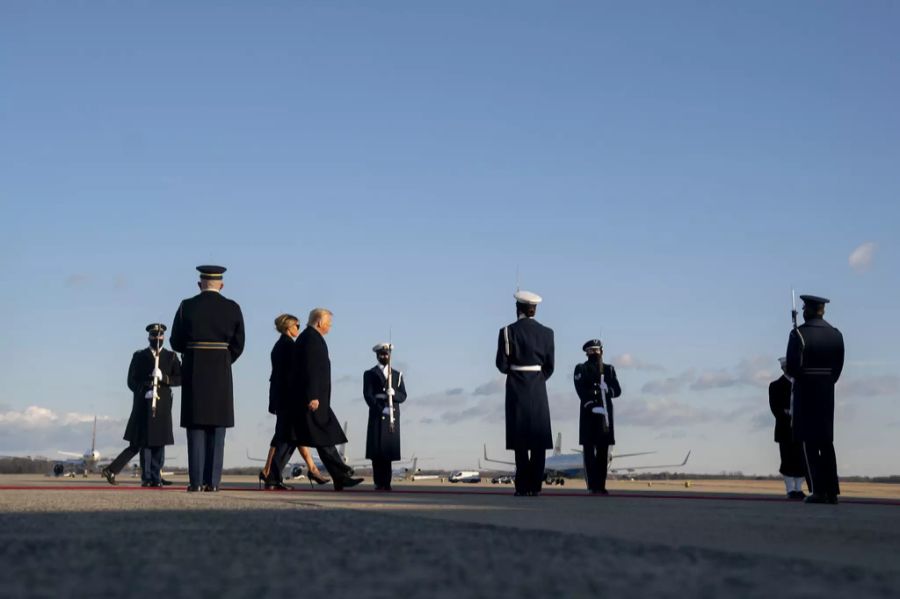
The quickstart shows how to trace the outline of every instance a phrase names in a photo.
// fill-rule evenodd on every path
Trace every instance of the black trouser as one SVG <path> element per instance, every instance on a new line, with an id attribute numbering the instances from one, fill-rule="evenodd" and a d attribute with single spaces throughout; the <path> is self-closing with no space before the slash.
<path id="1" fill-rule="evenodd" d="M 266 481 L 270 483 L 279 482 L 283 482 L 283 470 L 288 463 L 296 448 L 294 444 L 285 442 L 278 440 L 278 434 L 273 436 L 270 446 L 275 449 L 273 457 L 270 464 L 268 475 Z"/>
<path id="2" fill-rule="evenodd" d="M 372 462 L 374 486 L 389 489 L 391 485 L 392 472 L 391 461 L 386 459 L 373 459 Z"/>
<path id="3" fill-rule="evenodd" d="M 141 451 L 141 456 L 142 482 L 149 483 L 153 483 L 159 485 L 161 482 L 161 473 L 165 459 L 165 446 L 156 446 L 154 447 L 144 447 Z"/>
<path id="4" fill-rule="evenodd" d="M 811 482 L 810 486 L 812 493 L 829 496 L 838 496 L 840 492 L 835 453 L 833 443 L 829 442 L 804 442 L 803 446 L 809 478 Z"/>
<path id="5" fill-rule="evenodd" d="M 517 492 L 524 493 L 540 493 L 544 477 L 546 449 L 516 449 L 514 453 L 516 465 L 515 486 Z"/>
<path id="6" fill-rule="evenodd" d="M 125 466 L 137 455 L 141 452 L 141 447 L 129 445 L 109 464 L 108 469 L 117 476 Z M 143 462 L 144 455 L 141 455 L 141 461 L 142 479 L 145 475 L 145 465 Z"/>
<path id="7" fill-rule="evenodd" d="M 330 475 L 335 486 L 338 487 L 350 476 L 351 469 L 346 465 L 334 445 L 329 446 L 316 447 L 319 456 L 322 463 Z"/>
<path id="8" fill-rule="evenodd" d="M 587 488 L 592 491 L 596 491 L 605 490 L 607 477 L 608 458 L 609 444 L 600 445 L 586 444 L 583 447 L 583 456 Z"/>

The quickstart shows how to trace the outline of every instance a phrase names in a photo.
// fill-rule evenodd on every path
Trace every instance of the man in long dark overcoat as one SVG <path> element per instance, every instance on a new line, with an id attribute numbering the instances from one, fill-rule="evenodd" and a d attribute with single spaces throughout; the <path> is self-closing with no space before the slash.
<path id="1" fill-rule="evenodd" d="M 316 447 L 321 460 L 331 476 L 335 491 L 359 484 L 364 479 L 351 477 L 352 468 L 347 467 L 334 445 L 346 443 L 347 439 L 331 407 L 331 364 L 324 336 L 331 330 L 332 312 L 322 308 L 316 308 L 310 312 L 308 324 L 295 343 L 292 389 L 293 400 L 290 406 L 293 425 L 293 441 L 298 445 Z"/>
<path id="2" fill-rule="evenodd" d="M 129 366 L 127 384 L 132 393 L 132 409 L 123 438 L 130 444 L 106 467 L 100 471 L 110 484 L 117 484 L 116 477 L 134 456 L 140 453 L 142 487 L 159 487 L 169 483 L 161 478 L 165 455 L 165 446 L 174 444 L 172 416 L 173 396 L 171 388 L 181 385 L 181 364 L 176 354 L 163 347 L 166 325 L 159 323 L 154 323 L 147 326 L 149 346 L 134 353 Z M 153 395 L 154 381 L 156 382 L 157 398 L 156 410 L 153 412 Z M 157 368 L 156 363 L 157 354 L 159 360 Z"/>
<path id="3" fill-rule="evenodd" d="M 514 296 L 516 300 L 517 321 L 501 329 L 499 333 L 496 360 L 497 369 L 506 376 L 505 412 L 506 416 L 506 448 L 514 451 L 516 464 L 515 494 L 534 496 L 540 493 L 544 477 L 546 450 L 552 448 L 552 436 L 546 382 L 554 371 L 554 338 L 552 330 L 535 320 L 536 306 L 542 301 L 539 295 L 527 291 L 518 291 Z"/>
<path id="4" fill-rule="evenodd" d="M 234 426 L 234 406 L 232 365 L 243 353 L 245 337 L 244 323 L 240 305 L 222 295 L 224 266 L 203 265 L 198 267 L 200 294 L 182 301 L 174 317 L 170 341 L 172 348 L 183 355 L 183 381 L 181 411 L 181 426 L 187 430 L 189 477 L 188 491 L 217 491 L 221 480 L 226 429 Z"/>
<path id="5" fill-rule="evenodd" d="M 792 427 L 794 439 L 803 443 L 807 469 L 812 484 L 811 493 L 804 501 L 808 503 L 825 503 L 836 504 L 840 493 L 835 452 L 833 444 L 834 418 L 834 388 L 842 371 L 844 360 L 844 344 L 842 334 L 824 319 L 825 305 L 829 300 L 818 296 L 802 295 L 804 324 L 791 331 L 787 348 L 785 373 L 793 379 Z"/>
<path id="6" fill-rule="evenodd" d="M 363 396 L 369 409 L 365 458 L 372 461 L 374 483 L 376 490 L 391 491 L 392 462 L 401 459 L 400 436 L 400 404 L 406 400 L 407 395 L 403 373 L 391 367 L 389 362 L 393 346 L 387 343 L 382 343 L 373 347 L 378 364 L 363 374 Z M 387 372 L 390 367 L 391 375 L 389 388 Z M 391 408 L 390 403 L 393 408 L 393 427 L 391 423 Z M 389 394 L 392 399 L 388 401 Z"/>
<path id="7" fill-rule="evenodd" d="M 620 396 L 622 392 L 614 366 L 603 363 L 603 347 L 600 339 L 592 339 L 582 346 L 588 360 L 575 366 L 574 383 L 580 402 L 579 441 L 583 448 L 586 484 L 591 493 L 607 495 L 606 484 L 609 459 L 609 447 L 615 444 L 614 411 L 612 399 Z"/>

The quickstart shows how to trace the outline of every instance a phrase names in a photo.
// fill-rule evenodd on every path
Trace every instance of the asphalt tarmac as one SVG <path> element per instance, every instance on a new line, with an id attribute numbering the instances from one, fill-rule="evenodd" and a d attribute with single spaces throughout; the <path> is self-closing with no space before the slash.
<path id="1" fill-rule="evenodd" d="M 593 597 L 609 595 L 651 597 L 896 597 L 900 591 L 900 505 L 893 501 L 881 504 L 847 501 L 835 506 L 804 505 L 781 500 L 779 494 L 711 493 L 670 489 L 657 493 L 619 490 L 609 497 L 587 496 L 574 489 L 552 490 L 537 498 L 514 498 L 509 487 L 468 487 L 433 484 L 395 485 L 395 493 L 376 493 L 368 486 L 339 493 L 299 486 L 292 492 L 256 491 L 246 478 L 229 482 L 229 489 L 218 493 L 186 493 L 178 487 L 162 490 L 107 486 L 93 479 L 53 482 L 0 477 L 0 597 L 265 597 L 285 594 L 322 597 Z"/>

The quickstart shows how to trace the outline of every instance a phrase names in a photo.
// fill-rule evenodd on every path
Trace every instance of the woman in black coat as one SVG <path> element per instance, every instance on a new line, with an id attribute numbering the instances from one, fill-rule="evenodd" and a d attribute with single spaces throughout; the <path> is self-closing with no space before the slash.
<path id="1" fill-rule="evenodd" d="M 282 473 L 296 446 L 307 466 L 307 476 L 309 480 L 322 484 L 329 482 L 320 472 L 313 460 L 309 449 L 305 446 L 295 444 L 291 432 L 291 420 L 289 412 L 292 359 L 295 341 L 300 331 L 299 318 L 290 314 L 282 314 L 275 318 L 275 328 L 280 334 L 270 354 L 272 368 L 270 378 L 269 399 L 268 412 L 277 416 L 276 430 L 271 441 L 265 465 L 258 475 L 260 484 L 264 484 L 266 489 L 289 489 L 284 483 Z"/>

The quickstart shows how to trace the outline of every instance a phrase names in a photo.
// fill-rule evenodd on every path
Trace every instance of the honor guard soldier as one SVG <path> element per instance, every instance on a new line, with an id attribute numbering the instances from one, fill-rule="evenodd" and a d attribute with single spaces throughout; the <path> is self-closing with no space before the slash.
<path id="1" fill-rule="evenodd" d="M 535 320 L 536 307 L 543 300 L 537 294 L 527 291 L 518 291 L 514 295 L 516 302 L 517 321 L 501 329 L 499 333 L 496 360 L 497 369 L 506 376 L 505 412 L 506 420 L 506 448 L 515 452 L 516 471 L 515 480 L 516 496 L 537 496 L 540 492 L 543 484 L 546 450 L 552 448 L 552 436 L 546 382 L 554 372 L 554 336 L 552 330 Z"/>
<path id="2" fill-rule="evenodd" d="M 609 460 L 609 447 L 615 444 L 614 427 L 614 413 L 612 399 L 620 396 L 622 391 L 613 365 L 603 363 L 603 347 L 600 339 L 592 339 L 582 346 L 588 360 L 575 366 L 574 385 L 581 403 L 579 429 L 579 442 L 583 447 L 583 455 L 587 488 L 593 494 L 609 495 L 606 489 L 607 472 Z"/>
<path id="3" fill-rule="evenodd" d="M 188 491 L 217 491 L 221 480 L 226 428 L 234 427 L 234 409 L 232 365 L 243 353 L 245 337 L 243 316 L 239 304 L 222 296 L 224 266 L 203 265 L 196 268 L 200 273 L 200 294 L 182 301 L 174 317 L 170 341 L 172 348 L 183 355 L 183 384 L 181 408 L 181 425 L 187 432 L 189 479 Z"/>
<path id="4" fill-rule="evenodd" d="M 166 325 L 158 323 L 147 325 L 149 346 L 133 354 L 127 376 L 127 384 L 133 395 L 132 409 L 123 438 L 129 442 L 129 446 L 119 454 L 111 464 L 100 471 L 111 485 L 117 485 L 116 476 L 140 451 L 142 487 L 160 487 L 171 483 L 161 478 L 161 471 L 164 464 L 165 445 L 174 445 L 172 417 L 173 394 L 171 388 L 181 384 L 181 364 L 176 354 L 163 347 Z"/>
<path id="5" fill-rule="evenodd" d="M 779 444 L 780 460 L 779 471 L 783 476 L 788 499 L 804 499 L 803 482 L 807 475 L 802 443 L 794 440 L 791 425 L 791 411 L 792 379 L 785 374 L 769 384 L 769 401 L 770 409 L 775 419 L 774 441 Z M 781 369 L 785 370 L 786 358 L 779 358 Z"/>
<path id="6" fill-rule="evenodd" d="M 793 379 L 792 427 L 794 440 L 802 442 L 808 472 L 811 482 L 811 494 L 804 500 L 808 503 L 825 503 L 836 504 L 840 493 L 833 439 L 834 419 L 834 387 L 842 371 L 844 359 L 844 342 L 840 331 L 824 320 L 826 298 L 802 294 L 804 324 L 792 330 L 787 347 L 785 373 Z"/>
<path id="7" fill-rule="evenodd" d="M 400 438 L 399 404 L 406 400 L 407 394 L 402 372 L 392 368 L 390 361 L 393 345 L 386 343 L 382 343 L 373 347 L 378 364 L 363 374 L 363 396 L 369 408 L 366 449 L 366 459 L 372 460 L 373 476 L 376 490 L 391 491 L 392 462 L 401 459 Z"/>
<path id="8" fill-rule="evenodd" d="M 316 447 L 321 460 L 331 476 L 335 491 L 360 484 L 363 479 L 352 477 L 352 469 L 345 464 L 334 445 L 346 443 L 347 439 L 330 405 L 331 393 L 331 366 L 327 344 L 324 337 L 330 331 L 332 323 L 332 312 L 323 308 L 316 308 L 310 312 L 306 329 L 297 338 L 293 355 L 293 378 L 289 411 L 292 422 L 290 441 L 299 446 Z"/>

